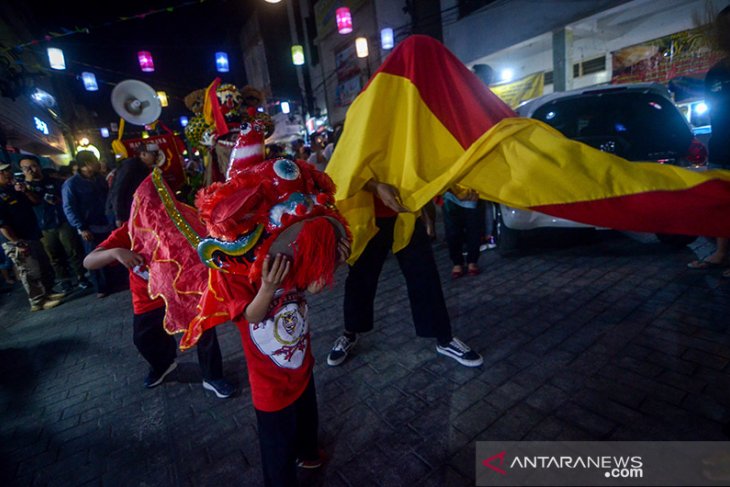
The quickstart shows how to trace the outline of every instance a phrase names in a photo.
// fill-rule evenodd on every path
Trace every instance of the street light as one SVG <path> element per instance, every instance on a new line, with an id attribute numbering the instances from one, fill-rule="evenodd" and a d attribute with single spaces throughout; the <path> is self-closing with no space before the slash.
<path id="1" fill-rule="evenodd" d="M 381 30 L 381 45 L 382 49 L 387 50 L 394 48 L 394 32 L 392 28 L 385 28 Z"/>
<path id="2" fill-rule="evenodd" d="M 336 24 L 338 29 L 338 33 L 343 34 L 350 34 L 353 30 L 353 26 L 351 13 L 349 7 L 341 7 L 336 9 Z"/>
<path id="3" fill-rule="evenodd" d="M 360 37 L 355 40 L 356 46 L 356 52 L 358 58 L 364 58 L 368 57 L 369 53 L 368 44 L 367 38 L 363 37 Z"/>
<path id="4" fill-rule="evenodd" d="M 304 53 L 302 45 L 293 45 L 291 49 L 292 55 L 292 60 L 294 65 L 299 66 L 304 65 L 305 61 Z"/>
<path id="5" fill-rule="evenodd" d="M 216 52 L 215 56 L 216 62 L 216 68 L 218 72 L 229 72 L 229 63 L 228 56 L 226 52 Z"/>
<path id="6" fill-rule="evenodd" d="M 137 54 L 140 67 L 143 72 L 154 72 L 154 64 L 152 56 L 149 51 L 139 51 Z"/>
<path id="7" fill-rule="evenodd" d="M 95 75 L 90 72 L 82 72 L 82 75 L 81 75 L 84 86 L 87 91 L 98 91 L 98 86 Z"/>
<path id="8" fill-rule="evenodd" d="M 165 91 L 158 91 L 156 92 L 157 98 L 159 99 L 161 107 L 167 107 L 168 105 L 168 99 Z"/>
<path id="9" fill-rule="evenodd" d="M 51 68 L 57 70 L 65 70 L 66 68 L 64 56 L 62 50 L 57 48 L 48 48 L 47 51 L 49 62 Z"/>

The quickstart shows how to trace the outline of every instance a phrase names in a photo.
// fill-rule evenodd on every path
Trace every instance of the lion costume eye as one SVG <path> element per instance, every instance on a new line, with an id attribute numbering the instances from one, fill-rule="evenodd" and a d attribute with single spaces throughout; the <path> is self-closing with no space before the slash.
<path id="1" fill-rule="evenodd" d="M 273 168 L 276 175 L 282 179 L 291 181 L 299 178 L 300 174 L 299 167 L 293 162 L 289 160 L 285 159 L 280 159 L 274 163 Z"/>
<path id="2" fill-rule="evenodd" d="M 240 134 L 243 135 L 250 133 L 253 128 L 251 124 L 247 122 L 245 122 L 241 124 L 240 129 Z"/>

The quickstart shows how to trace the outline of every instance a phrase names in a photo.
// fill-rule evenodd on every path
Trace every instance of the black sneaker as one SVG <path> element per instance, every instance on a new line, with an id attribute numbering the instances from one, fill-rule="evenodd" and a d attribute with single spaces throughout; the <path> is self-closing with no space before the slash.
<path id="1" fill-rule="evenodd" d="M 204 389 L 208 390 L 213 391 L 218 398 L 227 398 L 231 396 L 235 391 L 235 387 L 223 379 L 218 379 L 216 380 L 203 380 L 202 385 Z"/>
<path id="2" fill-rule="evenodd" d="M 358 340 L 357 334 L 352 341 L 346 336 L 342 334 L 335 342 L 327 358 L 328 365 L 333 366 L 337 366 L 344 362 L 348 355 L 356 344 Z"/>
<path id="3" fill-rule="evenodd" d="M 90 281 L 86 279 L 82 279 L 81 281 L 80 279 L 77 285 L 80 289 L 85 290 L 90 288 L 93 286 L 91 282 Z"/>
<path id="4" fill-rule="evenodd" d="M 296 463 L 298 468 L 309 469 L 315 469 L 319 468 L 324 464 L 327 459 L 327 456 L 324 451 L 321 447 L 318 451 L 318 458 L 310 460 L 304 460 L 297 458 Z"/>
<path id="5" fill-rule="evenodd" d="M 147 388 L 153 388 L 161 384 L 164 380 L 167 375 L 174 371 L 177 366 L 178 365 L 176 361 L 173 361 L 164 372 L 160 373 L 153 370 L 151 370 L 147 376 L 144 381 L 144 386 Z"/>
<path id="6" fill-rule="evenodd" d="M 438 353 L 452 358 L 463 365 L 469 367 L 476 367 L 483 364 L 483 358 L 460 340 L 454 337 L 446 346 L 437 345 L 436 349 Z"/>

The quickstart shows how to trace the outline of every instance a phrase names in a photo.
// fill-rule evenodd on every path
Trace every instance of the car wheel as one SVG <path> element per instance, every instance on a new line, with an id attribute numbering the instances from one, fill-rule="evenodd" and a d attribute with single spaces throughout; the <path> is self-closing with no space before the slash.
<path id="1" fill-rule="evenodd" d="M 688 245 L 694 242 L 698 238 L 695 236 L 686 235 L 670 234 L 661 234 L 656 234 L 659 241 L 664 244 L 677 247 L 683 247 Z"/>
<path id="2" fill-rule="evenodd" d="M 504 257 L 514 256 L 518 252 L 520 236 L 520 232 L 506 226 L 503 220 L 500 205 L 495 203 L 491 206 L 494 208 L 494 220 L 496 223 L 496 234 L 495 236 L 498 253 Z"/>

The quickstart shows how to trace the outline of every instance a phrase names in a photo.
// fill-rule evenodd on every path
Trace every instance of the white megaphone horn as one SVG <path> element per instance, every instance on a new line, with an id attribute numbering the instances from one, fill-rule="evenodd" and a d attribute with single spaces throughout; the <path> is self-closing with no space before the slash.
<path id="1" fill-rule="evenodd" d="M 121 82 L 116 85 L 112 91 L 111 96 L 112 105 L 116 113 L 126 121 L 132 124 L 142 126 L 150 124 L 157 120 L 161 113 L 162 107 L 160 102 L 154 89 L 145 83 L 137 80 L 129 79 Z"/>

